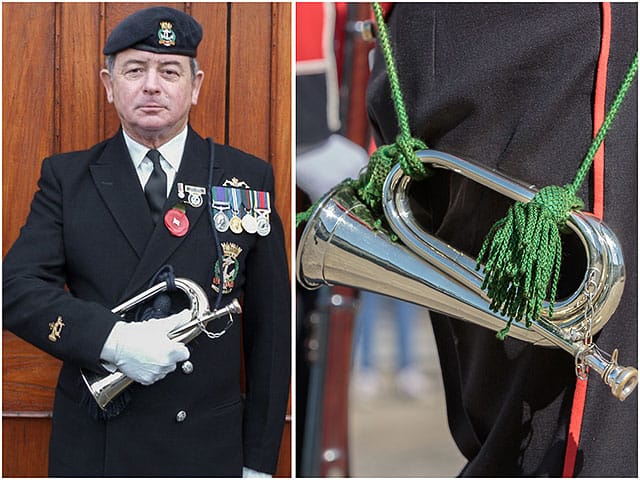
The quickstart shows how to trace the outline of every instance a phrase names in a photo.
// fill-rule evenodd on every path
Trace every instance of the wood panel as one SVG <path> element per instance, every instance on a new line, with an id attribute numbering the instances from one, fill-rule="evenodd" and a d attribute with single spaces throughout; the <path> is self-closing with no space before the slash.
<path id="1" fill-rule="evenodd" d="M 227 3 L 211 4 L 192 3 L 191 8 L 191 14 L 197 18 L 206 33 L 202 41 L 200 49 L 206 49 L 207 55 L 199 55 L 198 60 L 201 68 L 205 73 L 198 105 L 193 108 L 191 114 L 191 122 L 195 129 L 210 137 L 217 143 L 224 143 L 226 136 L 226 121 L 227 62 L 221 60 L 227 58 L 227 13 L 228 7 Z M 210 37 L 209 32 L 216 32 L 216 38 Z"/>
<path id="2" fill-rule="evenodd" d="M 17 412 L 51 412 L 53 395 L 61 362 L 15 336 L 7 331 L 3 331 L 3 356 L 2 373 L 3 377 L 2 406 L 4 415 L 17 415 Z"/>
<path id="3" fill-rule="evenodd" d="M 64 4 L 59 3 L 55 6 L 59 32 L 73 32 L 73 35 L 60 34 L 56 51 L 56 104 L 64 108 L 57 108 L 59 123 L 55 133 L 59 137 L 57 151 L 70 151 L 86 149 L 102 140 L 103 110 L 104 97 L 98 73 L 102 64 L 102 56 L 96 54 L 101 48 L 98 34 L 101 30 L 100 4 L 78 4 L 71 8 L 64 8 Z"/>
<path id="4" fill-rule="evenodd" d="M 272 4 L 272 27 L 271 44 L 276 47 L 271 49 L 271 84 L 270 88 L 271 110 L 271 117 L 280 120 L 272 125 L 270 132 L 270 147 L 269 160 L 274 166 L 276 182 L 276 206 L 281 214 L 286 234 L 286 244 L 287 252 L 291 252 L 292 232 L 294 231 L 292 215 L 291 200 L 293 196 L 291 169 L 292 147 L 293 143 L 291 134 L 292 116 L 292 81 L 293 73 L 291 60 L 292 56 L 291 46 L 292 30 L 291 32 L 292 12 L 289 4 L 281 3 Z"/>
<path id="5" fill-rule="evenodd" d="M 117 114 L 107 102 L 98 74 L 104 60 L 102 49 L 108 34 L 125 16 L 154 3 L 3 3 L 3 255 L 15 240 L 26 218 L 39 176 L 42 159 L 50 154 L 87 148 L 116 132 L 119 126 Z M 202 24 L 205 34 L 198 51 L 198 60 L 205 77 L 198 105 L 193 107 L 190 122 L 200 134 L 243 149 L 270 162 L 276 175 L 276 204 L 285 225 L 288 255 L 291 260 L 291 172 L 291 62 L 291 6 L 287 3 L 268 4 L 196 3 L 163 3 L 191 14 Z M 60 362 L 3 330 L 3 476 L 45 476 L 52 400 Z M 291 477 L 291 411 L 289 407 L 277 476 Z"/>
<path id="6" fill-rule="evenodd" d="M 48 457 L 48 448 L 51 429 L 51 420 L 47 418 L 4 418 L 2 423 L 3 455 L 3 477 L 21 477 L 34 478 L 47 476 L 46 461 Z"/>
<path id="7" fill-rule="evenodd" d="M 35 191 L 42 158 L 55 151 L 54 122 L 54 83 L 51 76 L 54 71 L 54 49 L 41 47 L 54 40 L 55 17 L 53 4 L 34 5 L 12 4 L 3 4 L 3 52 L 10 50 L 15 54 L 11 56 L 3 54 L 3 160 L 3 256 L 17 237 L 19 229 L 27 215 L 31 199 Z"/>
<path id="8" fill-rule="evenodd" d="M 267 157 L 269 145 L 269 134 L 270 102 L 261 101 L 270 97 L 270 78 L 264 79 L 269 74 L 271 34 L 271 25 L 261 21 L 265 16 L 271 17 L 270 5 L 263 3 L 235 4 L 230 11 L 230 34 L 231 42 L 229 54 L 230 58 L 229 81 L 229 144 L 263 158 Z"/>

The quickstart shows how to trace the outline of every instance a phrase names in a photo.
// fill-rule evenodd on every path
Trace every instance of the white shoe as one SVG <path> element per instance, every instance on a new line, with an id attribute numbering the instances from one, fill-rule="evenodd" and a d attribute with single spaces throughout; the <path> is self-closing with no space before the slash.
<path id="1" fill-rule="evenodd" d="M 415 367 L 408 367 L 399 371 L 396 376 L 396 386 L 399 393 L 412 399 L 418 399 L 424 397 L 426 393 L 430 390 L 430 383 L 425 375 Z"/>
<path id="2" fill-rule="evenodd" d="M 378 373 L 366 370 L 358 373 L 354 376 L 353 385 L 354 392 L 361 398 L 369 399 L 374 397 L 379 393 L 381 380 Z"/>

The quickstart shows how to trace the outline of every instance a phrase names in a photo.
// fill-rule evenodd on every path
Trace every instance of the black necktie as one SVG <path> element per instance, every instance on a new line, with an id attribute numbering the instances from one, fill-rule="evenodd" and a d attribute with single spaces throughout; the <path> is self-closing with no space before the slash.
<path id="1" fill-rule="evenodd" d="M 157 223 L 161 216 L 162 212 L 162 208 L 166 200 L 166 175 L 160 164 L 160 153 L 156 150 L 151 150 L 147 153 L 147 157 L 153 162 L 153 171 L 146 184 L 144 190 L 151 212 L 154 223 Z"/>

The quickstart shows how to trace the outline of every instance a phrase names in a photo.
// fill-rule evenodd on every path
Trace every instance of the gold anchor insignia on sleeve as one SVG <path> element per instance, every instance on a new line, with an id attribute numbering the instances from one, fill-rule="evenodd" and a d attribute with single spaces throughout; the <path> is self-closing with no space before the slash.
<path id="1" fill-rule="evenodd" d="M 49 340 L 55 343 L 60 337 L 62 329 L 65 325 L 62 320 L 62 316 L 58 316 L 56 321 L 48 324 L 51 330 L 48 336 Z"/>

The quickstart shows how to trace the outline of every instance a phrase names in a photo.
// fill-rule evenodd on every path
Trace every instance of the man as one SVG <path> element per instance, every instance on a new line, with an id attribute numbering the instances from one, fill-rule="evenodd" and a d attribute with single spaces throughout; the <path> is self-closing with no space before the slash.
<path id="1" fill-rule="evenodd" d="M 27 222 L 4 261 L 3 308 L 5 327 L 64 362 L 56 390 L 48 470 L 51 476 L 224 476 L 272 474 L 275 470 L 286 409 L 290 367 L 290 290 L 282 226 L 273 206 L 274 174 L 267 163 L 230 147 L 209 144 L 187 125 L 190 108 L 197 103 L 203 75 L 194 61 L 203 30 L 193 17 L 166 7 L 152 7 L 129 16 L 112 31 L 104 47 L 107 68 L 100 73 L 109 103 L 113 103 L 123 127 L 114 137 L 87 150 L 46 158 Z M 243 298 L 242 333 L 239 317 L 211 322 L 206 331 L 187 345 L 168 339 L 166 333 L 189 317 L 182 292 L 170 292 L 154 305 L 145 304 L 121 318 L 109 310 L 171 274 L 190 279 L 206 290 L 210 307 L 227 305 L 234 298 Z M 137 382 L 125 391 L 128 403 L 115 401 L 104 413 L 97 408 L 83 381 L 80 370 L 106 375 L 117 369 Z M 222 213 L 231 222 L 234 214 L 251 215 L 260 229 L 215 230 L 208 189 L 217 205 L 228 203 Z M 246 373 L 246 398 L 241 398 L 241 361 Z"/>
<path id="2" fill-rule="evenodd" d="M 537 187 L 570 183 L 589 147 L 594 131 L 594 89 L 597 73 L 606 77 L 606 111 L 610 106 L 637 49 L 637 6 L 633 4 L 396 4 L 387 13 L 388 29 L 412 133 L 431 148 L 474 160 Z M 468 463 L 460 475 L 473 477 L 524 476 L 637 476 L 637 392 L 620 403 L 592 371 L 581 415 L 572 358 L 560 350 L 537 347 L 508 337 L 503 343 L 495 338 L 495 332 L 434 313 L 432 317 L 443 372 L 450 430 Z M 637 81 L 628 93 L 605 141 L 603 202 L 596 176 L 585 182 L 579 194 L 589 211 L 601 207 L 604 220 L 620 239 L 627 270 L 625 290 L 618 309 L 595 341 L 607 352 L 619 347 L 622 364 L 637 364 Z M 491 225 L 505 214 L 509 204 L 503 197 L 455 174 L 436 173 L 422 188 L 429 202 L 433 233 L 462 251 L 477 254 Z M 392 143 L 398 131 L 384 59 L 377 49 L 368 90 L 369 113 L 379 145 Z M 563 267 L 564 274 L 580 275 L 567 249 Z M 605 60 L 609 69 L 601 70 Z"/>

